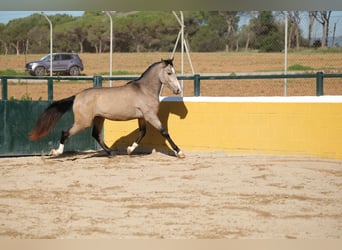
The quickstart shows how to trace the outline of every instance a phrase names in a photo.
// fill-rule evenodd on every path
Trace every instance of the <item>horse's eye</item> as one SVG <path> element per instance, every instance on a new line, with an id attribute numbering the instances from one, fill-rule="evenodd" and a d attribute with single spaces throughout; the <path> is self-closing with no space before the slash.
<path id="1" fill-rule="evenodd" d="M 172 72 L 169 72 L 166 74 L 171 75 L 172 75 Z"/>

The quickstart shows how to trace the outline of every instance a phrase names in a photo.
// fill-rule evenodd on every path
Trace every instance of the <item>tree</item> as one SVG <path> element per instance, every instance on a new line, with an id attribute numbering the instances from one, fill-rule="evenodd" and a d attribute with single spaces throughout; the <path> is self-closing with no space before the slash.
<path id="1" fill-rule="evenodd" d="M 240 26 L 238 37 L 239 35 L 240 43 L 244 44 L 245 51 L 249 50 L 252 43 L 252 46 L 255 42 L 255 34 L 252 29 L 251 26 L 250 22 L 249 24 L 246 24 L 241 27 Z M 249 20 L 254 19 L 258 16 L 258 12 L 256 11 L 245 11 L 243 12 L 239 12 L 240 18 L 241 19 Z"/>
<path id="2" fill-rule="evenodd" d="M 27 50 L 27 45 L 26 47 L 28 37 L 27 34 L 27 30 L 30 30 L 30 27 L 31 23 L 25 22 L 27 21 L 22 18 L 20 19 L 16 19 L 9 22 L 4 32 L 4 36 L 6 40 L 5 42 L 8 43 L 10 47 L 12 47 L 15 51 L 17 55 L 18 55 L 26 50 Z"/>
<path id="3" fill-rule="evenodd" d="M 322 47 L 326 47 L 328 44 L 329 25 L 329 22 L 331 14 L 332 11 L 314 11 L 313 14 L 315 18 L 322 26 Z"/>
<path id="4" fill-rule="evenodd" d="M 277 26 L 273 15 L 271 11 L 263 11 L 259 13 L 258 17 L 251 20 L 251 29 L 255 34 L 255 39 L 254 48 L 262 52 L 272 52 L 281 51 L 283 47 L 283 37 L 280 31 L 279 26 Z"/>
<path id="5" fill-rule="evenodd" d="M 41 53 L 43 50 L 43 48 L 46 48 L 46 50 L 49 46 L 50 40 L 48 35 L 46 34 L 49 34 L 49 27 L 47 26 L 35 26 L 28 31 L 28 36 L 30 39 L 30 48 L 29 52 L 27 49 L 27 52 L 34 53 Z"/>
<path id="6" fill-rule="evenodd" d="M 289 22 L 288 41 L 288 46 L 289 48 L 293 48 L 296 47 L 296 49 L 299 49 L 300 45 L 300 21 L 301 23 L 300 12 L 298 11 L 287 11 L 288 18 Z"/>
<path id="7" fill-rule="evenodd" d="M 239 17 L 240 16 L 237 16 L 238 11 L 219 11 L 218 13 L 224 20 L 226 24 L 226 31 L 225 35 L 227 40 L 226 45 L 226 51 L 228 52 L 230 47 L 233 47 L 234 45 L 234 41 L 238 39 L 235 35 L 238 27 Z M 238 41 L 236 44 L 236 47 L 238 47 Z"/>
<path id="8" fill-rule="evenodd" d="M 6 56 L 8 52 L 8 46 L 6 40 L 5 38 L 4 40 L 5 34 L 5 30 L 6 26 L 4 24 L 0 23 L 0 46 L 1 44 L 0 49 L 0 53 L 4 53 Z"/>
<path id="9" fill-rule="evenodd" d="M 312 41 L 311 42 L 312 38 L 312 31 L 315 18 L 315 13 L 318 11 L 310 11 L 308 12 L 309 16 L 309 20 L 308 31 L 308 35 L 309 45 L 311 45 Z"/>
<path id="10" fill-rule="evenodd" d="M 218 33 L 213 30 L 208 26 L 202 26 L 196 33 L 193 37 L 192 40 L 192 46 L 193 50 L 201 52 L 211 52 L 215 51 L 224 50 L 225 46 L 225 40 L 220 37 Z"/>

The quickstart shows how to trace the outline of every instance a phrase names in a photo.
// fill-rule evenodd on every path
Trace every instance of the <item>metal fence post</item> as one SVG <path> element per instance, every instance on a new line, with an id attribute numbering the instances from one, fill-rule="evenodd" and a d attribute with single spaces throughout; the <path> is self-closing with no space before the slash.
<path id="1" fill-rule="evenodd" d="M 102 87 L 102 76 L 100 76 L 94 75 L 93 82 L 93 86 L 96 87 Z"/>
<path id="2" fill-rule="evenodd" d="M 96 87 L 97 85 L 97 77 L 95 74 L 93 77 L 93 87 Z"/>
<path id="3" fill-rule="evenodd" d="M 2 87 L 2 100 L 6 101 L 8 97 L 7 94 L 8 89 L 7 84 L 7 79 L 6 77 L 2 77 L 1 79 Z"/>
<path id="4" fill-rule="evenodd" d="M 200 96 L 200 76 L 199 74 L 195 74 L 194 77 L 194 96 Z"/>
<path id="5" fill-rule="evenodd" d="M 48 80 L 48 100 L 53 100 L 54 96 L 53 98 L 53 80 L 54 79 L 50 78 Z"/>
<path id="6" fill-rule="evenodd" d="M 316 77 L 316 96 L 320 96 L 324 95 L 323 86 L 323 80 L 324 76 L 323 72 L 317 72 Z"/>

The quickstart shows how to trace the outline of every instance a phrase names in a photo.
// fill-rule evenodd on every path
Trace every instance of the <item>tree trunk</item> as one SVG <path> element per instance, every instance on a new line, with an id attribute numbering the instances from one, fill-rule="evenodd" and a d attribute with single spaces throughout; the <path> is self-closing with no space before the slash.
<path id="1" fill-rule="evenodd" d="M 293 32 L 292 21 L 289 29 L 288 38 L 288 46 L 286 47 L 291 48 L 292 46 L 292 40 L 293 36 L 292 38 L 293 34 Z"/>
<path id="2" fill-rule="evenodd" d="M 20 55 L 19 46 L 19 41 L 16 41 L 16 43 L 11 43 L 10 45 L 16 49 L 16 54 L 17 56 Z"/>
<path id="3" fill-rule="evenodd" d="M 239 38 L 237 38 L 236 43 L 236 52 L 240 51 L 239 50 Z"/>
<path id="4" fill-rule="evenodd" d="M 300 46 L 300 42 L 299 37 L 300 37 L 299 26 L 297 25 L 295 30 L 296 36 L 296 48 L 298 51 Z"/>
<path id="5" fill-rule="evenodd" d="M 83 52 L 83 41 L 81 41 L 79 42 L 80 50 L 81 55 Z"/>
<path id="6" fill-rule="evenodd" d="M 312 30 L 315 18 L 315 11 L 309 11 L 309 19 L 308 34 L 309 46 L 313 45 L 312 44 Z"/>
<path id="7" fill-rule="evenodd" d="M 338 23 L 334 23 L 334 27 L 333 32 L 332 42 L 331 46 L 334 47 L 335 47 L 335 39 L 336 25 Z"/>
<path id="8" fill-rule="evenodd" d="M 29 39 L 27 39 L 26 42 L 25 50 L 25 54 L 28 54 L 29 46 Z"/>
<path id="9" fill-rule="evenodd" d="M 322 27 L 322 47 L 326 47 L 327 45 L 327 32 L 328 28 L 327 27 L 327 23 L 325 22 Z"/>
<path id="10" fill-rule="evenodd" d="M 5 53 L 6 56 L 8 53 L 8 47 L 6 42 L 2 40 L 0 40 L 2 42 Z"/>
<path id="11" fill-rule="evenodd" d="M 99 45 L 99 52 L 101 55 L 102 51 L 102 41 L 100 38 Z"/>
<path id="12" fill-rule="evenodd" d="M 250 34 L 248 31 L 247 39 L 245 47 L 245 51 L 247 51 L 249 47 L 250 38 Z"/>
<path id="13" fill-rule="evenodd" d="M 315 19 L 320 23 L 321 23 L 322 27 L 322 42 L 321 40 L 322 47 L 326 47 L 327 45 L 329 30 L 329 24 L 330 16 L 332 11 L 322 11 L 318 12 L 315 12 L 314 15 Z"/>

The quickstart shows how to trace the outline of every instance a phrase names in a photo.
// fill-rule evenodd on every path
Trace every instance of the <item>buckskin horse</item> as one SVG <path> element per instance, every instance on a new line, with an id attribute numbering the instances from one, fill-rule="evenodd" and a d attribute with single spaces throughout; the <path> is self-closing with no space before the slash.
<path id="1" fill-rule="evenodd" d="M 132 145 L 127 147 L 127 153 L 131 154 L 135 149 L 145 135 L 146 131 L 146 122 L 150 123 L 153 127 L 160 131 L 161 135 L 168 141 L 178 158 L 185 158 L 184 154 L 171 138 L 168 132 L 163 126 L 157 115 L 160 103 L 159 96 L 161 88 L 163 84 L 167 86 L 172 90 L 174 94 L 181 94 L 181 89 L 173 64 L 173 59 L 162 60 L 152 64 L 146 70 L 137 80 L 133 80 L 122 86 L 106 88 L 92 88 L 86 89 L 73 96 L 60 100 L 54 102 L 48 106 L 38 118 L 35 125 L 29 135 L 30 140 L 35 141 L 40 139 L 49 134 L 63 114 L 72 108 L 74 116 L 74 123 L 70 129 L 62 131 L 59 147 L 50 151 L 50 155 L 56 156 L 62 154 L 64 150 L 64 144 L 69 137 L 89 127 L 93 124 L 92 135 L 107 154 L 112 155 L 112 150 L 106 145 L 101 137 L 101 133 L 105 119 L 116 121 L 125 121 L 134 119 L 138 119 L 139 131 L 139 135 Z"/>

